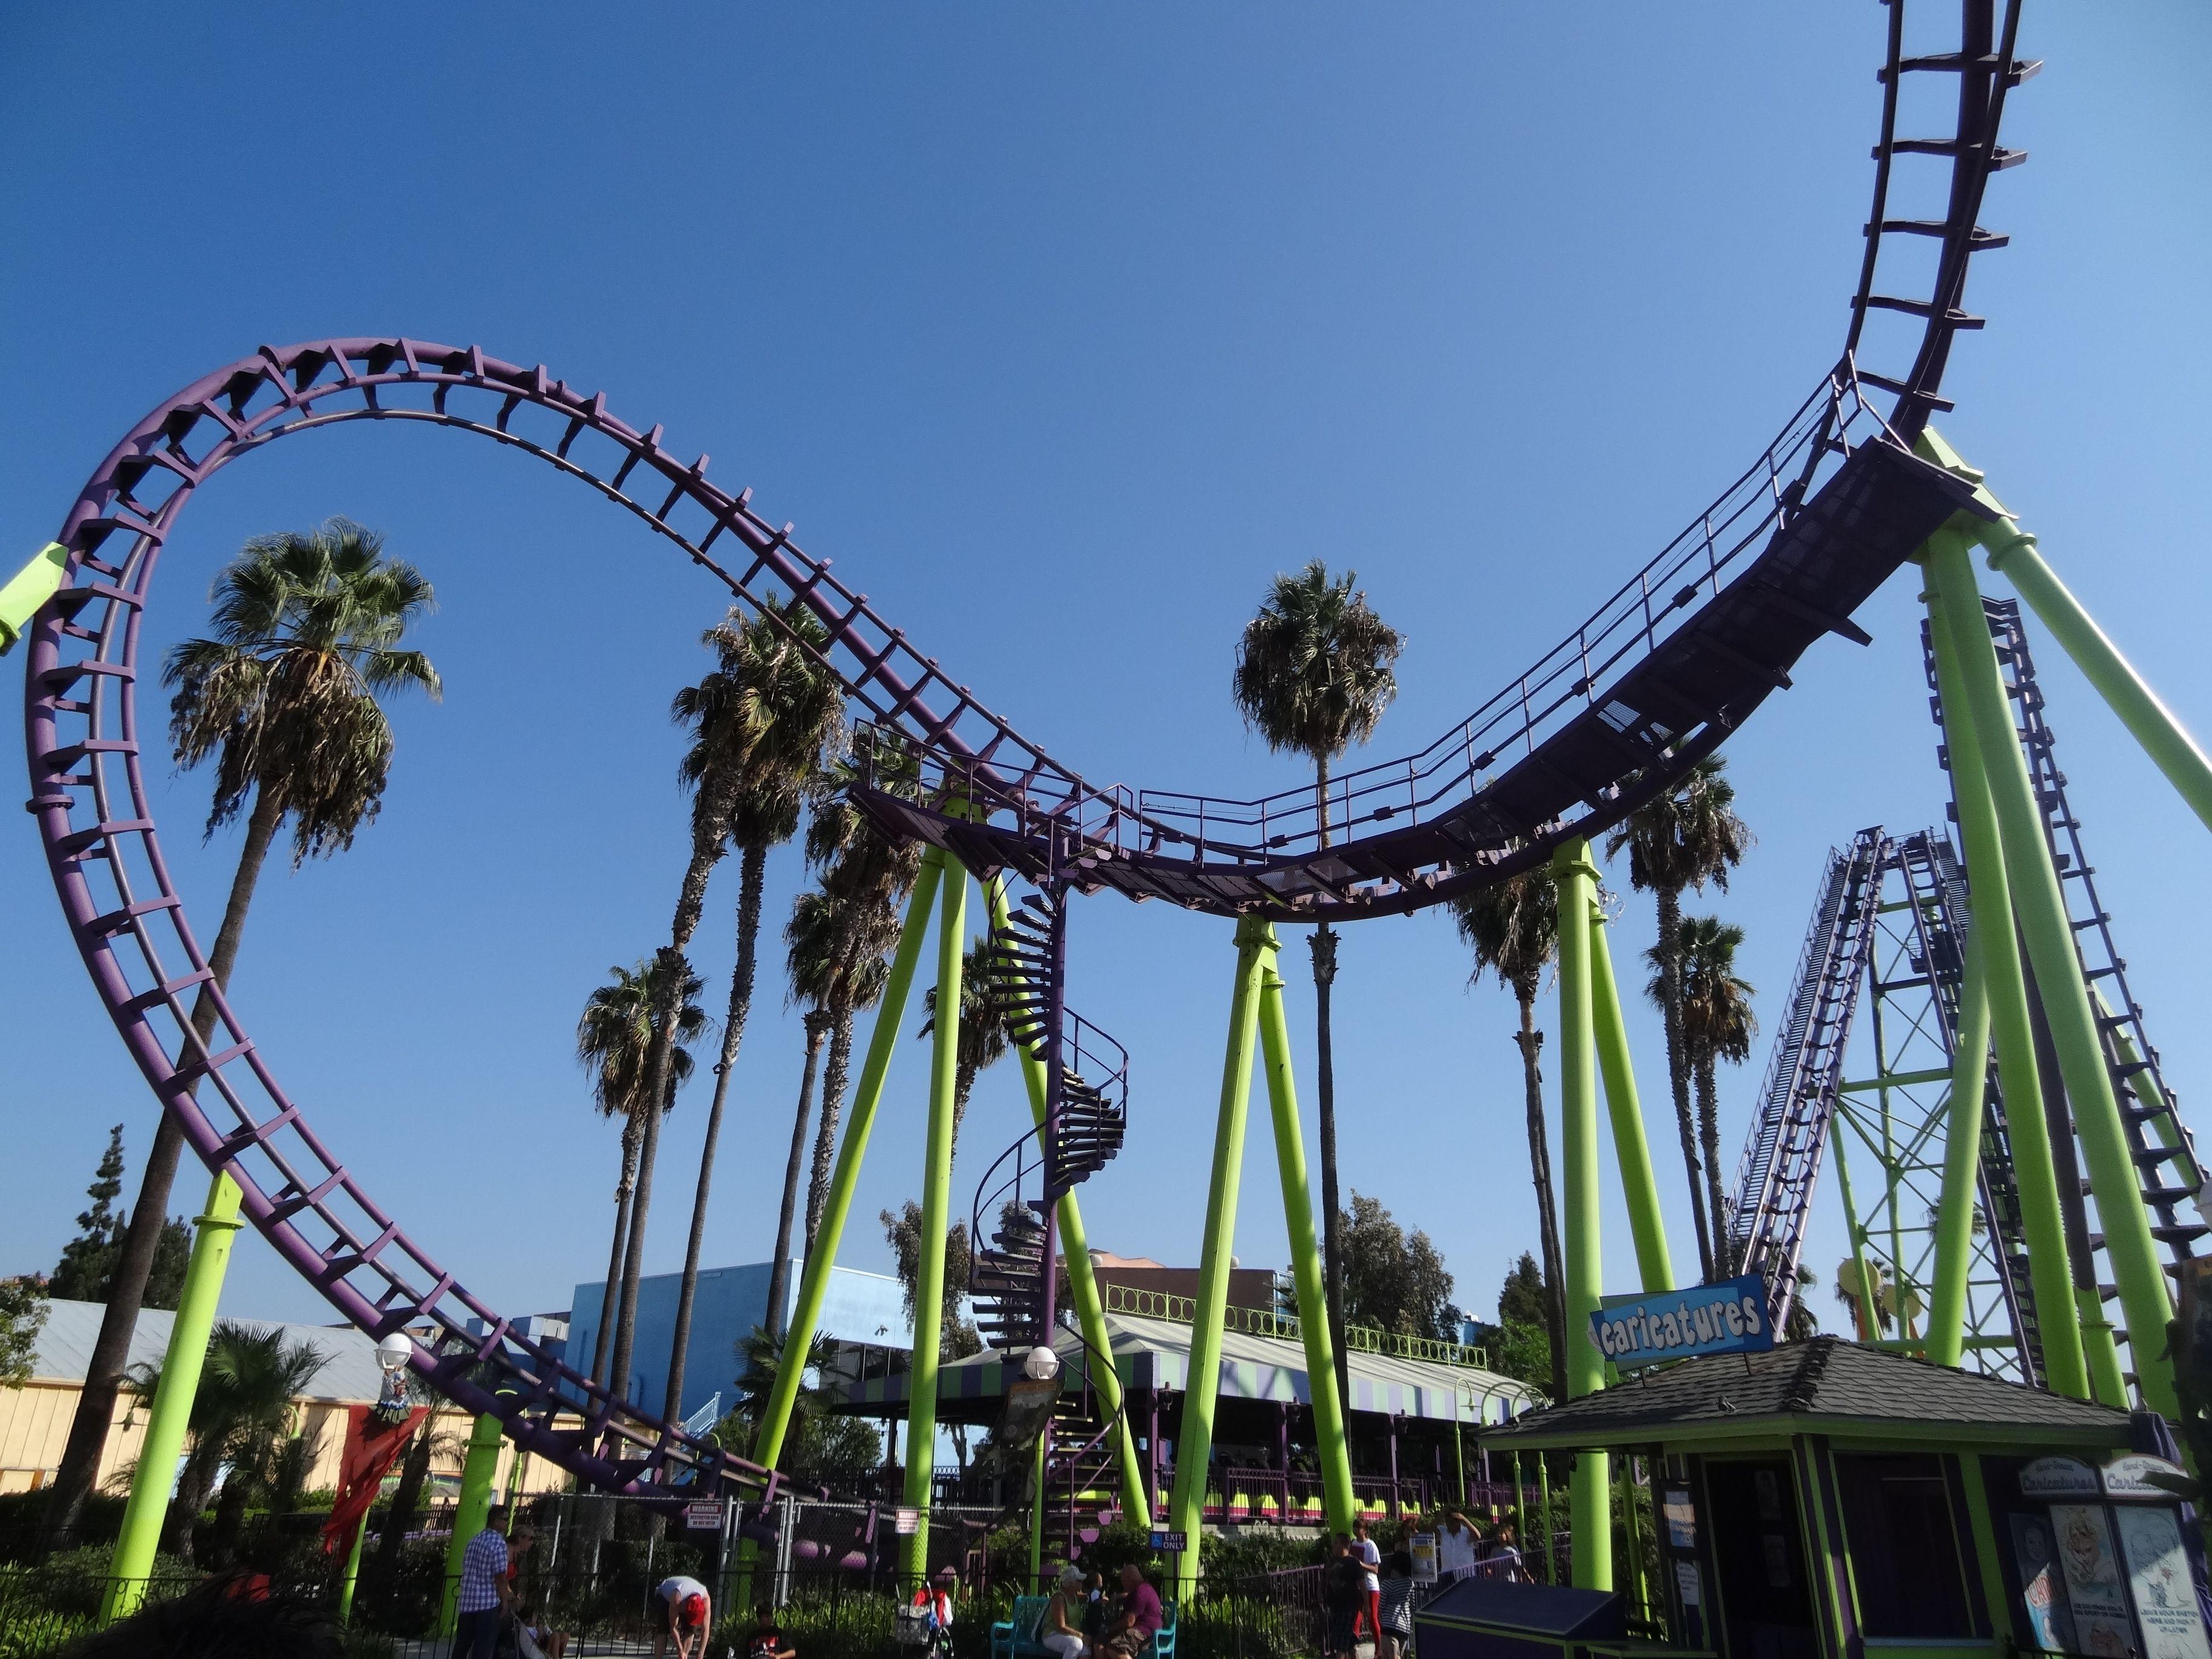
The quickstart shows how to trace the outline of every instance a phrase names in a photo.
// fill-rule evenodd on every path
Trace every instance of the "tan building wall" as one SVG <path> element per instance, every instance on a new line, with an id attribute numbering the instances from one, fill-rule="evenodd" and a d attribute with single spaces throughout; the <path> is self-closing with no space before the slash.
<path id="1" fill-rule="evenodd" d="M 25 1386 L 0 1389 L 0 1493 L 39 1489 L 54 1479 L 82 1390 L 74 1380 L 35 1379 Z M 319 1437 L 319 1455 L 306 1484 L 310 1491 L 337 1486 L 349 1404 L 372 1404 L 373 1401 L 303 1400 L 296 1403 L 294 1431 Z M 118 1403 L 98 1480 L 104 1490 L 137 1461 L 143 1443 L 148 1412 L 127 1395 Z M 446 1442 L 434 1455 L 431 1474 L 458 1482 L 471 1420 L 465 1412 L 442 1405 L 434 1412 L 434 1427 Z M 543 1457 L 525 1455 L 520 1490 L 526 1494 L 565 1490 L 570 1477 Z M 514 1473 L 516 1448 L 503 1440 L 495 1487 L 504 1492 Z"/>

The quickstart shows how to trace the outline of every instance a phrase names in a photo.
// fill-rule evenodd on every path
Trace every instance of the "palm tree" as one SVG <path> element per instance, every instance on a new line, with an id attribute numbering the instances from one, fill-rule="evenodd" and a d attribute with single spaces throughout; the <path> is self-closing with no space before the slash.
<path id="1" fill-rule="evenodd" d="M 846 776 L 840 769 L 826 776 L 816 796 L 806 837 L 807 860 L 817 872 L 823 909 L 817 922 L 827 929 L 824 959 L 828 973 L 821 1004 L 833 1018 L 823 1076 L 822 1106 L 809 1187 L 805 1238 L 811 1253 L 826 1203 L 848 1070 L 854 1015 L 879 1000 L 888 978 L 888 957 L 901 935 L 900 905 L 918 877 L 921 849 L 918 843 L 888 840 L 841 792 Z"/>
<path id="2" fill-rule="evenodd" d="M 1744 939 L 1743 929 L 1711 917 L 1685 917 L 1678 933 L 1683 1042 L 1695 1079 L 1700 1135 L 1714 1233 L 1715 1278 L 1726 1277 L 1733 1269 L 1721 1180 L 1716 1073 L 1720 1061 L 1739 1066 L 1749 1059 L 1757 1024 L 1750 1005 L 1755 988 L 1735 974 L 1735 955 Z"/>
<path id="3" fill-rule="evenodd" d="M 1329 763 L 1355 743 L 1367 742 L 1397 691 L 1393 667 L 1404 646 L 1401 635 L 1384 623 L 1354 586 L 1356 572 L 1334 580 L 1318 558 L 1296 575 L 1279 574 L 1239 641 L 1232 683 L 1233 699 L 1247 723 L 1275 750 L 1297 751 L 1313 761 L 1318 845 L 1331 845 L 1328 793 Z M 1344 1270 L 1335 1139 L 1330 996 L 1336 969 L 1336 934 L 1323 922 L 1310 940 L 1316 1000 L 1318 1137 L 1323 1186 L 1325 1300 L 1337 1361 L 1340 1392 L 1347 1397 L 1343 1326 Z"/>
<path id="4" fill-rule="evenodd" d="M 834 1020 L 824 1007 L 811 1007 L 803 1018 L 805 1050 L 801 1084 L 785 1176 L 763 1325 L 770 1335 L 779 1338 L 783 1334 L 785 1306 L 788 1297 L 790 1255 L 799 1178 L 805 1164 L 807 1135 L 820 1051 Z M 787 939 L 792 942 L 791 972 L 795 986 L 803 975 L 811 981 L 818 981 L 822 970 L 812 957 L 802 957 L 802 945 L 787 928 Z M 810 951 L 814 948 L 811 940 L 804 948 Z"/>
<path id="5" fill-rule="evenodd" d="M 689 1046 L 704 1034 L 709 1022 L 696 1000 L 703 982 L 684 966 L 673 993 L 665 981 L 667 955 L 664 951 L 629 969 L 613 966 L 609 981 L 589 995 L 575 1033 L 577 1056 L 594 1078 L 594 1098 L 603 1116 L 624 1120 L 623 1177 L 617 1188 L 617 1225 L 592 1367 L 593 1381 L 611 1383 L 617 1395 L 627 1390 L 629 1346 L 621 1340 L 624 1306 L 619 1290 L 629 1291 L 629 1311 L 634 1320 L 635 1276 L 625 1279 L 635 1261 L 642 1212 L 637 1196 L 647 1148 L 657 1140 L 658 1124 L 695 1068 Z M 657 1021 L 672 1000 L 676 1004 L 675 1040 L 669 1047 L 659 1111 L 647 1110 Z"/>
<path id="6" fill-rule="evenodd" d="M 992 963 L 987 937 L 979 937 L 964 954 L 956 1061 L 952 1142 L 956 1152 L 959 1132 L 976 1078 L 1006 1057 L 1011 1048 L 1005 1021 L 994 1012 L 988 974 Z M 935 1033 L 937 989 L 933 986 L 925 995 L 925 1020 L 916 1036 L 927 1038 Z"/>
<path id="7" fill-rule="evenodd" d="M 258 878 L 279 830 L 290 820 L 294 869 L 309 858 L 342 852 L 380 810 L 395 745 L 379 696 L 416 689 L 437 700 L 441 679 L 424 654 L 398 648 L 407 629 L 435 608 L 433 587 L 412 565 L 384 556 L 380 536 L 335 517 L 314 531 L 253 538 L 211 585 L 211 636 L 180 641 L 166 657 L 162 683 L 173 690 L 169 738 L 179 768 L 216 761 L 209 833 L 245 814 L 246 836 L 191 1023 L 199 1045 L 207 1045 L 216 1021 L 214 994 L 227 989 Z M 58 1534 L 74 1528 L 94 1485 L 149 1273 L 155 1261 L 183 1138 L 174 1115 L 161 1115 L 110 1284 L 106 1306 L 45 1521 Z"/>
<path id="8" fill-rule="evenodd" d="M 1628 851 L 1632 885 L 1656 894 L 1658 920 L 1656 954 L 1670 1082 L 1703 1275 L 1708 1282 L 1716 1277 L 1715 1215 L 1709 1223 L 1691 1103 L 1691 1072 L 1683 1042 L 1680 963 L 1680 896 L 1686 890 L 1711 883 L 1726 891 L 1729 870 L 1739 863 L 1753 840 L 1750 830 L 1733 811 L 1735 791 L 1724 776 L 1725 761 L 1714 756 L 1697 762 L 1674 786 L 1632 813 L 1607 838 L 1607 858 Z"/>
<path id="9" fill-rule="evenodd" d="M 1488 970 L 1513 992 L 1519 1008 L 1519 1028 L 1514 1037 L 1522 1056 L 1526 1123 L 1543 1256 L 1543 1302 L 1550 1354 L 1553 1399 L 1567 1400 L 1564 1263 L 1549 1156 L 1540 1060 L 1543 1035 L 1534 1024 L 1534 1008 L 1544 969 L 1556 955 L 1559 932 L 1558 886 L 1553 870 L 1540 866 L 1504 881 L 1451 901 L 1458 931 L 1474 954 L 1477 964 L 1470 983 Z"/>
<path id="10" fill-rule="evenodd" d="M 167 1547 L 189 1563 L 192 1559 L 192 1525 L 215 1492 L 217 1479 L 228 1467 L 224 1496 L 231 1532 L 242 1516 L 245 1498 L 270 1473 L 290 1424 L 295 1401 L 305 1393 L 324 1365 L 324 1356 L 309 1343 L 289 1341 L 281 1326 L 259 1334 L 232 1321 L 218 1321 L 211 1331 L 204 1370 L 188 1416 L 188 1449 L 165 1525 Z M 161 1379 L 161 1366 L 150 1362 L 131 1369 L 129 1386 L 149 1407 Z"/>
<path id="11" fill-rule="evenodd" d="M 718 665 L 696 685 L 678 693 L 672 712 L 695 732 L 680 774 L 694 793 L 694 847 L 732 845 L 741 853 L 736 957 L 713 1099 L 709 1109 L 675 1319 L 664 1413 L 672 1421 L 681 1415 L 683 1386 L 713 1166 L 726 1094 L 749 1012 L 754 986 L 766 854 L 797 833 L 803 793 L 820 772 L 823 752 L 842 731 L 843 688 L 822 659 L 830 642 L 826 628 L 795 602 L 785 604 L 772 597 L 766 612 L 754 619 L 733 606 L 723 623 L 702 637 L 717 653 Z"/>

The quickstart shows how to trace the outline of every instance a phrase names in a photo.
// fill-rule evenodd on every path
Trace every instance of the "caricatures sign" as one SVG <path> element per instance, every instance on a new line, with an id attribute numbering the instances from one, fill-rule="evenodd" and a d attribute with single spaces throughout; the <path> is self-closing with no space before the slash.
<path id="1" fill-rule="evenodd" d="M 1714 1353 L 1765 1352 L 1774 1347 L 1774 1334 L 1767 1314 L 1765 1281 L 1756 1274 L 1656 1295 L 1611 1298 L 1590 1314 L 1589 1339 L 1613 1364 L 1624 1370 Z"/>

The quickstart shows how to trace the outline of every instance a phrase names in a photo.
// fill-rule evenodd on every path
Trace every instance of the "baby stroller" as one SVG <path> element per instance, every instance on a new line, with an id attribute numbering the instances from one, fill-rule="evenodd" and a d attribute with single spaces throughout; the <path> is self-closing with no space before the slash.
<path id="1" fill-rule="evenodd" d="M 951 1590 L 955 1579 L 948 1568 L 935 1583 L 918 1589 L 911 1602 L 898 1609 L 894 1638 L 900 1650 L 922 1656 L 922 1659 L 951 1659 L 953 1610 Z"/>

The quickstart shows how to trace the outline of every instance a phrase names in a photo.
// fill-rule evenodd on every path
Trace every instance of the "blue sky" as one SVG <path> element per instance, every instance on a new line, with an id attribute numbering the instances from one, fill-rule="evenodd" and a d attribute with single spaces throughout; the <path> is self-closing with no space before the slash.
<path id="1" fill-rule="evenodd" d="M 1231 646 L 1272 573 L 1316 556 L 1351 568 L 1410 641 L 1375 757 L 1419 748 L 1571 627 L 1753 457 L 1838 349 L 1867 210 L 1882 12 L 1858 7 L 1338 8 L 20 8 L 0 16 L 14 161 L 0 181 L 0 547 L 33 551 L 119 434 L 173 388 L 266 342 L 399 331 L 539 362 L 713 464 L 1030 735 L 1094 779 L 1237 793 L 1297 781 L 1239 726 L 1227 698 Z M 233 998 L 313 1121 L 422 1243 L 502 1310 L 555 1309 L 604 1264 L 616 1151 L 569 1050 L 584 994 L 662 932 L 684 851 L 667 696 L 699 670 L 716 595 L 634 522 L 522 459 L 436 432 L 349 428 L 275 447 L 201 493 L 166 562 L 149 637 L 196 632 L 208 578 L 246 536 L 345 513 L 377 528 L 436 581 L 443 608 L 421 635 L 447 681 L 444 705 L 404 704 L 387 809 L 349 856 L 264 880 Z M 2212 116 L 2197 80 L 2212 27 L 2196 7 L 2032 7 L 2022 49 L 2051 66 L 2014 98 L 2007 134 L 2031 159 L 1994 185 L 1984 219 L 2014 243 L 1980 262 L 1943 424 L 2186 720 L 2212 728 L 2202 540 Z M 1346 1182 L 1432 1233 L 1478 1312 L 1533 1231 L 1509 1000 L 1468 974 L 1448 922 L 1428 916 L 1362 925 L 1343 943 L 1336 1043 Z M 1728 751 L 1759 846 L 1718 909 L 1747 928 L 1747 975 L 1779 1004 L 1825 849 L 1866 823 L 1927 824 L 1942 811 L 1907 574 L 1863 611 L 1872 648 L 1826 641 Z M 1076 916 L 1074 1002 L 1134 1053 L 1129 1147 L 1084 1194 L 1094 1243 L 1125 1254 L 1195 1260 L 1231 967 L 1230 923 L 1099 897 Z M 0 842 L 0 999 L 9 1037 L 0 1105 L 18 1182 L 0 1217 L 0 1273 L 51 1266 L 112 1122 L 142 1155 L 152 1109 L 70 951 L 27 821 Z M 2051 717 L 2136 982 L 2185 1103 L 2206 1097 L 2203 834 L 2050 648 Z M 708 1239 L 714 1264 L 766 1255 L 801 1050 L 769 976 L 740 1061 Z M 916 1189 L 925 1048 L 902 1049 L 844 1259 L 887 1266 L 873 1214 Z M 162 777 L 167 848 L 209 935 L 236 852 L 231 831 L 200 844 L 205 781 Z M 705 1092 L 695 1085 L 670 1123 L 648 1267 L 678 1267 Z M 225 1305 L 260 1316 L 326 1317 L 319 1300 L 252 1240 L 239 1249 Z M 964 1134 L 959 1198 L 1026 1120 L 1012 1070 L 986 1077 Z M 1248 1264 L 1285 1260 L 1265 1119 L 1255 1119 L 1237 1249 Z M 696 955 L 710 976 L 727 972 L 731 868 Z M 1765 1047 L 1725 1087 L 1729 1174 Z M 1310 993 L 1296 941 L 1285 954 L 1310 1103 Z M 1637 1012 L 1643 1090 L 1663 1100 L 1656 1023 Z M 1678 1262 L 1692 1258 L 1678 1165 L 1662 1161 Z M 771 862 L 769 915 L 786 915 L 799 872 L 793 854 Z M 1650 943 L 1649 903 L 1628 895 L 1616 957 Z M 1618 1210 L 1605 1218 L 1610 1282 L 1632 1267 Z M 1808 1249 L 1823 1275 L 1838 1252 L 1832 1221 Z"/>

